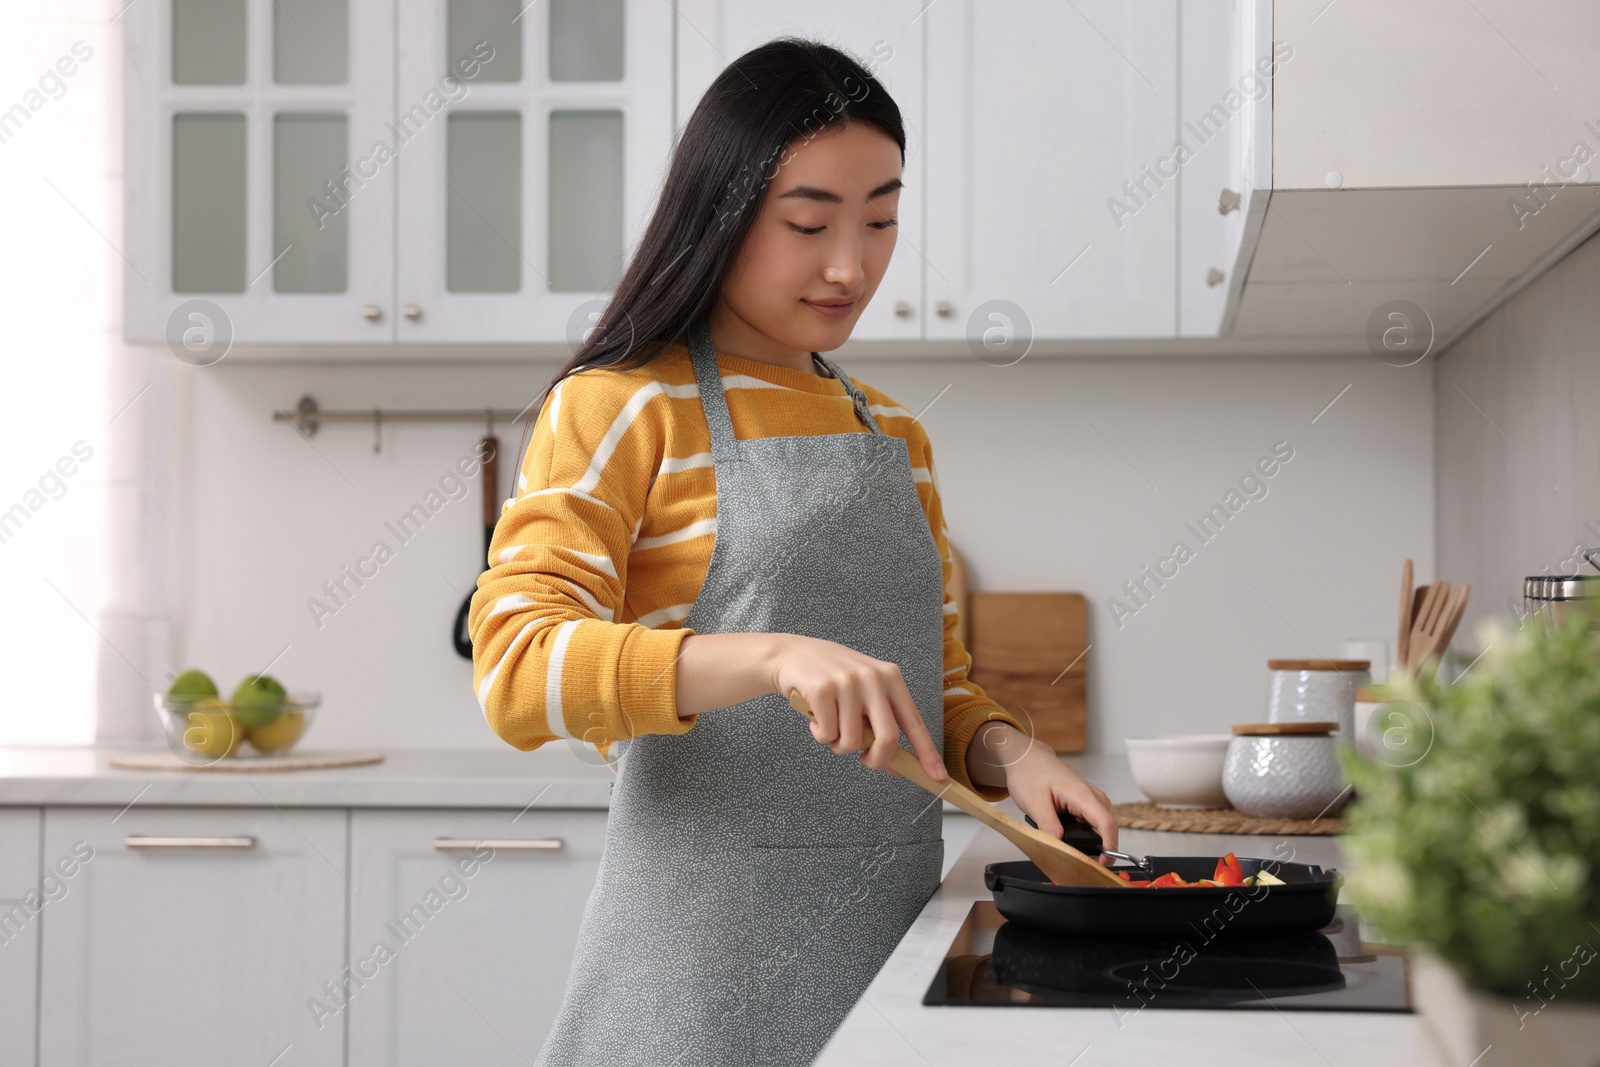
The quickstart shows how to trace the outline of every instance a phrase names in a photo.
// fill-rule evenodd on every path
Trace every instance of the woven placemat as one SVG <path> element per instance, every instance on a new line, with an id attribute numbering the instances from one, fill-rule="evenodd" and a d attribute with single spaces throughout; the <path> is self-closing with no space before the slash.
<path id="1" fill-rule="evenodd" d="M 1210 810 L 1165 809 L 1148 802 L 1113 804 L 1112 809 L 1120 828 L 1199 833 L 1271 835 L 1333 835 L 1341 833 L 1345 828 L 1344 820 L 1337 816 L 1326 816 L 1316 819 L 1280 819 L 1249 816 L 1231 808 Z"/>
<path id="2" fill-rule="evenodd" d="M 168 771 L 271 772 L 366 765 L 382 762 L 385 758 L 382 752 L 352 751 L 345 752 L 309 750 L 283 756 L 269 756 L 221 759 L 193 765 L 185 762 L 169 751 L 127 753 L 110 756 L 108 762 L 113 766 L 126 769 Z"/>

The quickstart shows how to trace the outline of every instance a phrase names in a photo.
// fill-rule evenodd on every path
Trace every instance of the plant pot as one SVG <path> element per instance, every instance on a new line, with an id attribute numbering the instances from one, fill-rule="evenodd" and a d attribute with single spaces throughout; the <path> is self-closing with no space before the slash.
<path id="1" fill-rule="evenodd" d="M 1451 966 L 1430 952 L 1413 950 L 1409 957 L 1411 987 L 1415 1007 L 1447 1064 L 1478 1067 L 1593 1067 L 1600 1058 L 1600 1004 L 1563 999 L 1556 979 L 1542 1002 L 1531 993 L 1518 998 L 1470 990 Z"/>

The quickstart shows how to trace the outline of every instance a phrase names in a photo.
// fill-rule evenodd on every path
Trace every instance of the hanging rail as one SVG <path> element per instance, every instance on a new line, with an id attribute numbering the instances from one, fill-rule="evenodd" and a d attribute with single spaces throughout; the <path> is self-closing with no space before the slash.
<path id="1" fill-rule="evenodd" d="M 325 410 L 320 407 L 314 397 L 306 395 L 300 398 L 293 412 L 274 411 L 273 421 L 292 423 L 305 437 L 314 436 L 323 423 L 372 421 L 375 432 L 375 452 L 379 446 L 378 437 L 385 422 L 482 422 L 490 433 L 495 423 L 514 423 L 525 417 L 529 408 L 518 410 L 486 408 L 470 409 L 428 409 L 386 410 L 382 408 L 339 410 Z"/>

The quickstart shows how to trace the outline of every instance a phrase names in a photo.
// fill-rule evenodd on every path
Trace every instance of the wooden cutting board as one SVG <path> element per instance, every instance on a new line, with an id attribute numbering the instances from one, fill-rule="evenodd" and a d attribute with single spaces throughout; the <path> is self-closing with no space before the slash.
<path id="1" fill-rule="evenodd" d="M 1001 592 L 967 591 L 967 648 L 974 662 L 969 676 L 988 695 L 1059 753 L 1081 753 L 1086 746 L 1087 609 L 1084 597 L 1078 593 Z"/>

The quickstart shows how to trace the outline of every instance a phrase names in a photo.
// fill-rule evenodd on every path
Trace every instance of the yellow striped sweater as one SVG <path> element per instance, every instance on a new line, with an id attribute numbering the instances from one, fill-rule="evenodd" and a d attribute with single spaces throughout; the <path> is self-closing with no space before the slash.
<path id="1" fill-rule="evenodd" d="M 678 718 L 675 697 L 678 646 L 694 632 L 683 625 L 708 570 L 716 528 L 716 495 L 709 434 L 688 350 L 678 343 L 641 369 L 588 368 L 557 384 L 539 415 L 511 497 L 504 504 L 470 610 L 476 694 L 491 729 L 523 751 L 559 738 L 575 738 L 604 750 L 615 740 L 641 735 L 686 733 L 697 717 Z M 944 565 L 945 761 L 953 778 L 968 785 L 965 751 L 978 727 L 992 718 L 1019 725 L 967 678 L 971 658 L 956 638 L 957 608 L 947 592 L 953 568 L 928 436 L 913 414 L 880 391 L 859 381 L 882 431 L 906 439 L 916 487 Z M 717 358 L 735 435 L 741 439 L 870 431 L 858 419 L 843 384 L 835 379 L 719 352 Z M 988 799 L 1002 799 L 1004 788 L 976 787 Z"/>

